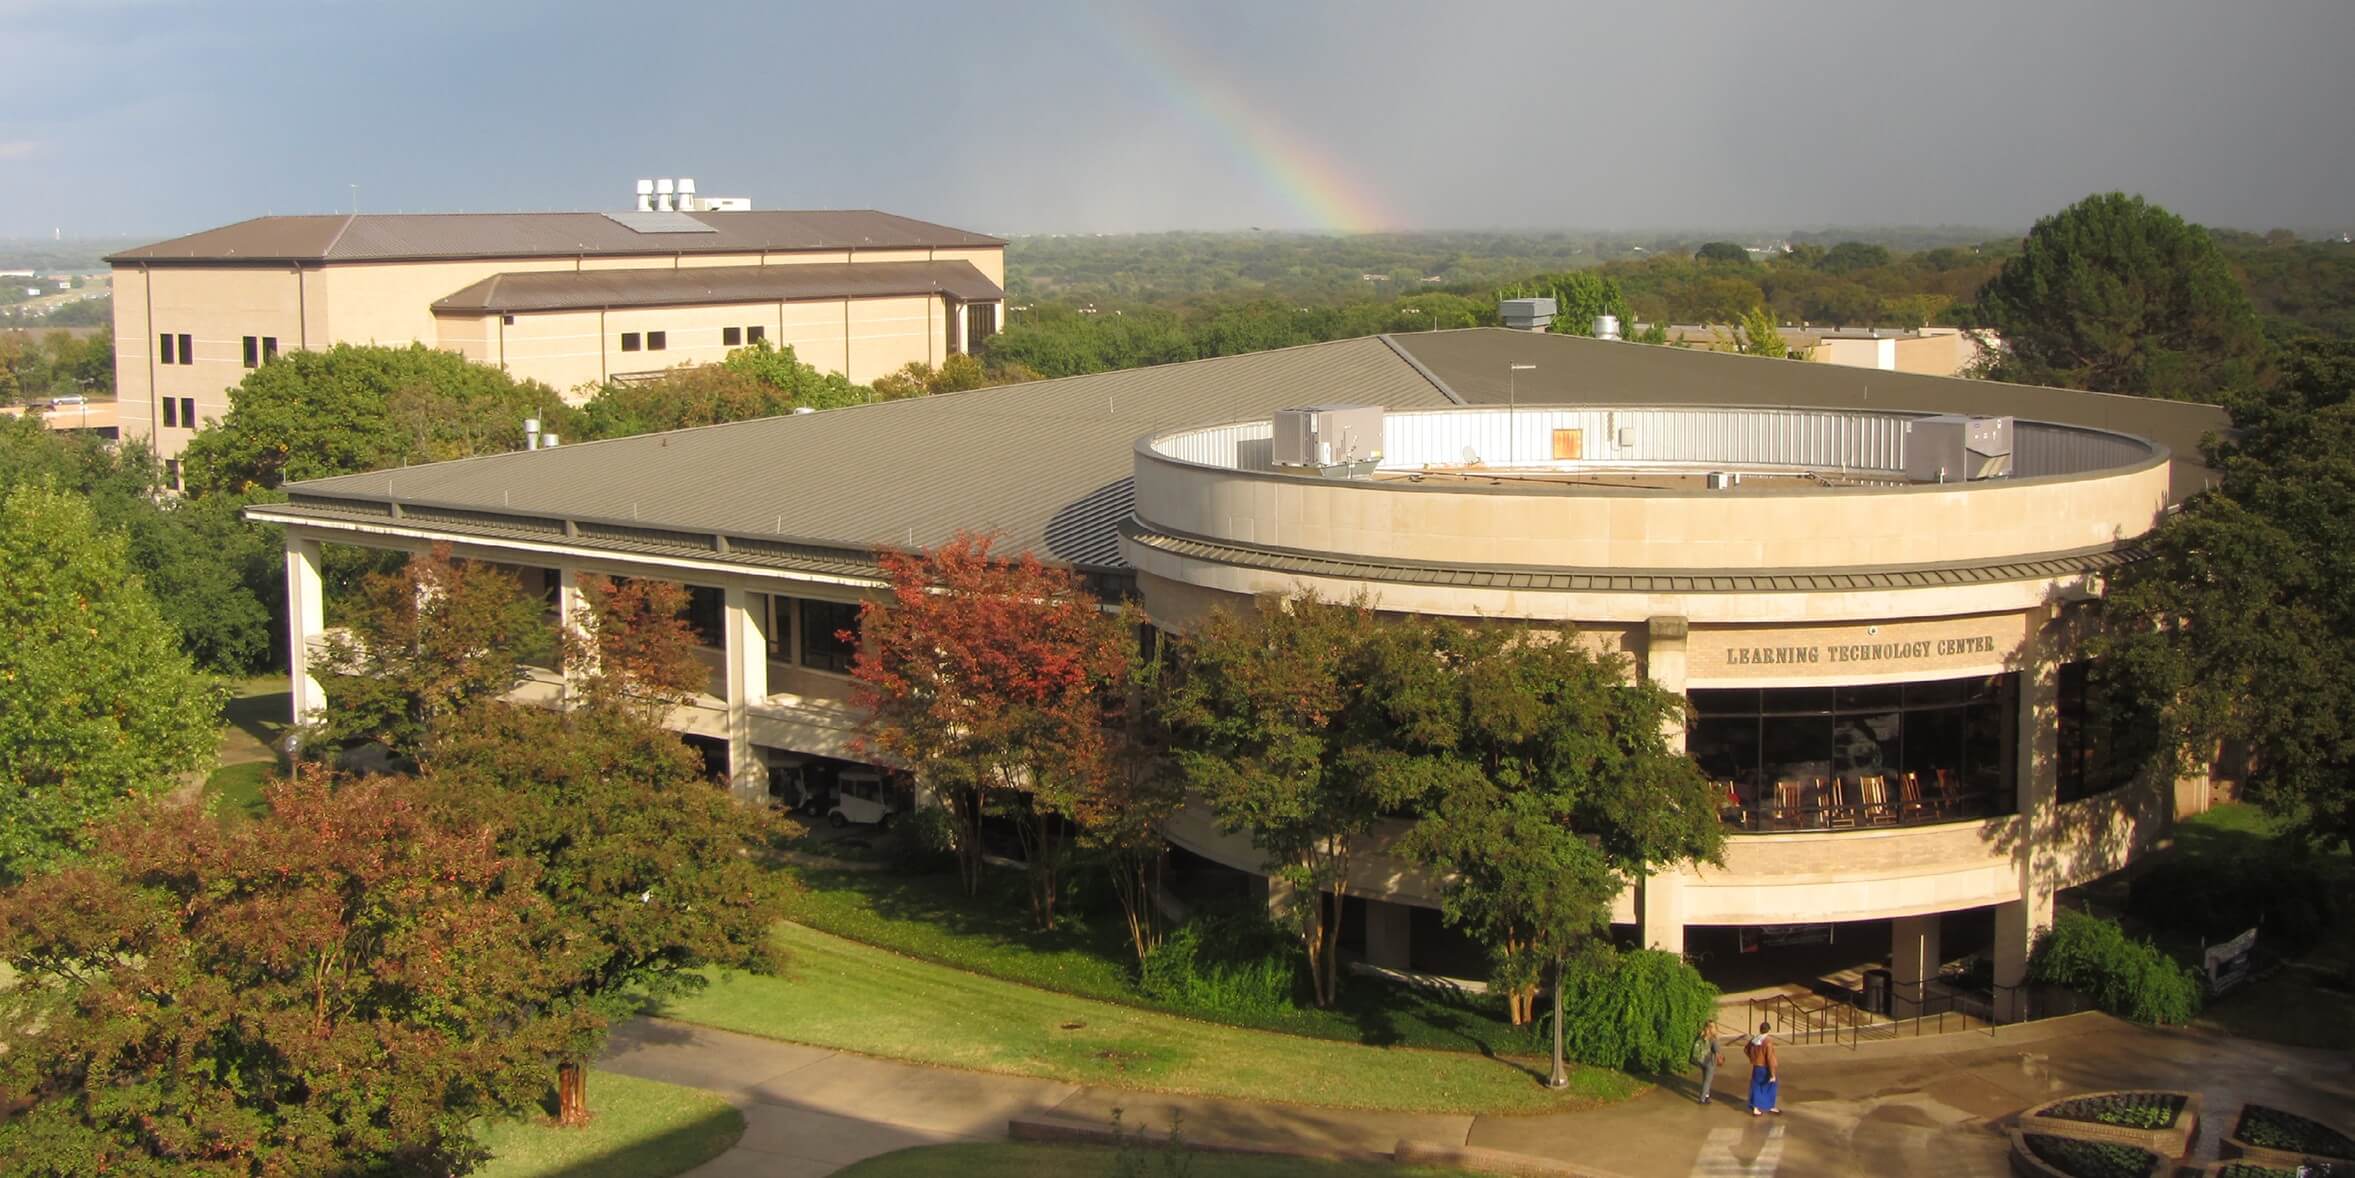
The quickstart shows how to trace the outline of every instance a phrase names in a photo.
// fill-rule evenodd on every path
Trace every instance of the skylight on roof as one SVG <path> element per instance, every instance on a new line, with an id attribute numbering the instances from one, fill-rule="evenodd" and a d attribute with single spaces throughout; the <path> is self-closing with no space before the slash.
<path id="1" fill-rule="evenodd" d="M 672 211 L 628 211 L 624 212 L 608 212 L 603 215 L 634 232 L 642 234 L 696 233 L 715 233 L 714 228 L 684 213 Z"/>

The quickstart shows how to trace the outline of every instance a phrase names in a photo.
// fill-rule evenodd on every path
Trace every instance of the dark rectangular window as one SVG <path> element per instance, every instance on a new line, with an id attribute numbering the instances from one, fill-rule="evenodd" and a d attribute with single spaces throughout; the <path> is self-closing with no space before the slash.
<path id="1" fill-rule="evenodd" d="M 769 660 L 777 662 L 791 662 L 793 614 L 793 599 L 779 595 L 766 595 L 767 609 L 766 644 Z"/>
<path id="2" fill-rule="evenodd" d="M 765 340 L 765 327 L 761 325 L 751 325 L 746 328 L 748 343 L 758 343 Z"/>
<path id="3" fill-rule="evenodd" d="M 199 423 L 193 398 L 180 398 L 182 428 L 194 429 L 198 427 Z"/>
<path id="4" fill-rule="evenodd" d="M 733 347 L 742 345 L 743 340 L 743 329 L 739 327 L 724 327 L 722 330 L 723 346 Z"/>
<path id="5" fill-rule="evenodd" d="M 162 401 L 163 424 L 167 427 L 177 427 L 179 423 L 178 418 L 178 399 L 166 397 Z"/>
<path id="6" fill-rule="evenodd" d="M 966 324 L 965 351 L 969 354 L 978 353 L 985 341 L 997 332 L 997 303 L 975 303 L 966 305 Z"/>
<path id="7" fill-rule="evenodd" d="M 259 339 L 255 336 L 243 336 L 242 341 L 242 363 L 245 368 L 252 369 L 258 366 L 260 358 L 259 353 Z"/>
<path id="8" fill-rule="evenodd" d="M 700 645 L 712 648 L 725 648 L 724 604 L 724 593 L 719 587 L 687 586 L 688 596 L 684 618 L 697 635 Z"/>
<path id="9" fill-rule="evenodd" d="M 168 365 L 176 363 L 175 338 L 171 333 L 159 334 L 159 363 Z"/>
<path id="10" fill-rule="evenodd" d="M 620 335 L 620 349 L 624 352 L 635 352 L 641 349 L 641 338 L 638 332 L 625 332 Z"/>
<path id="11" fill-rule="evenodd" d="M 262 337 L 261 360 L 266 363 L 276 359 L 278 352 L 278 340 L 274 337 Z"/>
<path id="12" fill-rule="evenodd" d="M 180 459 L 170 459 L 165 461 L 167 488 L 174 490 L 183 490 L 182 482 L 181 465 Z"/>
<path id="13" fill-rule="evenodd" d="M 511 326 L 515 325 L 516 319 L 513 314 L 504 314 L 502 317 L 502 325 Z"/>
<path id="14" fill-rule="evenodd" d="M 646 346 L 648 351 L 658 351 L 666 349 L 667 341 L 667 333 L 663 331 L 654 331 L 646 333 Z"/>
<path id="15" fill-rule="evenodd" d="M 806 667 L 841 673 L 849 672 L 855 658 L 859 625 L 859 607 L 855 604 L 803 599 L 799 602 L 800 620 L 800 663 Z"/>
<path id="16" fill-rule="evenodd" d="M 190 365 L 194 363 L 192 340 L 191 335 L 184 333 L 178 335 L 179 364 Z"/>

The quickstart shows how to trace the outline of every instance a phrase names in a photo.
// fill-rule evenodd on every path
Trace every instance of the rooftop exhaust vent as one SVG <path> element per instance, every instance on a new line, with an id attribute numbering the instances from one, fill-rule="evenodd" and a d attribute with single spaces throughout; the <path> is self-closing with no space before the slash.
<path id="1" fill-rule="evenodd" d="M 1557 301 L 1552 298 L 1516 298 L 1502 300 L 1499 305 L 1499 315 L 1504 326 L 1512 329 L 1543 332 L 1547 330 L 1557 312 Z"/>
<path id="2" fill-rule="evenodd" d="M 1276 410 L 1272 419 L 1272 460 L 1278 469 L 1338 478 L 1364 477 L 1370 475 L 1382 459 L 1384 439 L 1384 411 L 1380 406 L 1330 405 Z"/>
<path id="3" fill-rule="evenodd" d="M 1927 417 L 1906 423 L 1902 444 L 1902 464 L 1908 480 L 1931 483 L 1961 482 L 2006 477 L 2012 473 L 2014 422 L 2012 417 L 1980 417 L 1948 414 Z"/>

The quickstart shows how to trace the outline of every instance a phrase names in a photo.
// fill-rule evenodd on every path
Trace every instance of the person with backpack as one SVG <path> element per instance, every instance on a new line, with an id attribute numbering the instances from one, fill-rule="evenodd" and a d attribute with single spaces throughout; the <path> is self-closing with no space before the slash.
<path id="1" fill-rule="evenodd" d="M 1714 1078 L 1722 1059 L 1719 1023 L 1713 1018 L 1706 1021 L 1701 1033 L 1694 1044 L 1690 1061 L 1700 1069 L 1699 1104 L 1706 1105 L 1711 1103 Z"/>
<path id="2" fill-rule="evenodd" d="M 1755 1117 L 1765 1113 L 1780 1114 L 1778 1095 L 1779 1079 L 1778 1061 L 1769 1022 L 1761 1022 L 1757 1035 L 1749 1039 L 1745 1053 L 1752 1067 L 1749 1094 L 1750 1114 Z"/>

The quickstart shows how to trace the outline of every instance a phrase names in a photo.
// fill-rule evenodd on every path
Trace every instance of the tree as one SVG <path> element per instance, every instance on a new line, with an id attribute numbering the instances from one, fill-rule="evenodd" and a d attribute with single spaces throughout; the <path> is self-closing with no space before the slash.
<path id="1" fill-rule="evenodd" d="M 872 391 L 852 383 L 842 374 L 821 371 L 799 360 L 791 346 L 772 345 L 764 339 L 731 351 L 718 367 L 728 372 L 760 380 L 785 396 L 789 407 L 836 408 L 873 400 Z"/>
<path id="2" fill-rule="evenodd" d="M 178 775 L 209 765 L 214 752 L 221 695 L 218 685 L 195 671 L 140 579 L 130 569 L 121 535 L 102 529 L 87 503 L 45 484 L 18 486 L 0 498 L 0 662 L 0 881 L 15 879 L 84 845 L 85 826 L 130 799 L 167 790 Z"/>
<path id="3" fill-rule="evenodd" d="M 1182 639 L 1175 660 L 1179 673 L 1160 705 L 1174 736 L 1174 759 L 1187 786 L 1206 801 L 1221 827 L 1232 833 L 1246 833 L 1264 855 L 1270 880 L 1296 892 L 1290 908 L 1306 955 L 1317 1005 L 1330 1005 L 1337 993 L 1342 915 L 1352 884 L 1352 870 L 1379 816 L 1426 791 L 1411 774 L 1371 772 L 1372 738 L 1390 723 L 1387 701 L 1368 683 L 1367 666 L 1380 624 L 1368 603 L 1334 604 L 1304 592 L 1288 599 L 1263 601 L 1248 615 L 1216 610 Z"/>
<path id="4" fill-rule="evenodd" d="M 1072 571 L 1047 567 L 1028 552 L 1011 559 L 993 556 L 991 538 L 960 533 L 946 544 L 922 554 L 882 553 L 880 559 L 891 586 L 889 603 L 868 602 L 861 609 L 862 648 L 853 667 L 857 704 L 866 714 L 864 739 L 884 754 L 920 768 L 924 783 L 947 802 L 967 891 L 979 888 L 982 820 L 993 813 L 1011 819 L 1022 837 L 1034 917 L 1041 929 L 1053 926 L 1067 822 L 1078 815 L 1082 795 L 1114 772 L 1114 744 L 1107 726 L 1119 720 L 1120 691 L 1135 654 L 1134 631 L 1121 617 L 1107 612 Z"/>
<path id="5" fill-rule="evenodd" d="M 1998 379 L 2181 400 L 2220 401 L 2257 378 L 2264 345 L 2255 315 L 2233 272 L 2205 230 L 2137 197 L 2114 192 L 2092 196 L 2037 222 L 2015 257 L 1979 292 L 1975 312 L 1978 325 L 2002 336 L 2006 350 L 1990 372 Z"/>
<path id="6" fill-rule="evenodd" d="M 518 382 L 496 367 L 472 363 L 454 353 L 415 344 L 405 347 L 338 345 L 325 351 L 292 351 L 251 371 L 231 393 L 229 415 L 199 431 L 184 454 L 189 488 L 198 494 L 275 488 L 283 482 L 520 449 L 525 445 L 524 420 L 537 417 L 553 432 L 574 434 L 572 412 L 553 391 L 535 382 Z"/>
<path id="7" fill-rule="evenodd" d="M 936 368 L 923 362 L 911 362 L 898 371 L 875 380 L 873 388 L 877 400 L 888 400 L 964 391 L 1036 378 L 1036 374 L 1018 367 L 1009 372 L 993 371 L 971 355 L 951 354 Z"/>
<path id="8" fill-rule="evenodd" d="M 2308 845 L 2347 847 L 2355 835 L 2355 689 L 2345 670 L 2355 655 L 2355 344 L 2304 340 L 2283 356 L 2278 386 L 2234 406 L 2234 434 L 2212 444 L 2207 461 L 2220 477 L 2216 488 L 2193 498 L 2143 543 L 2149 555 L 2112 573 L 2106 631 L 2095 652 L 2114 664 L 2117 680 L 2140 687 L 2140 705 L 2163 718 L 2162 781 L 2184 764 L 2208 764 L 2223 741 L 2243 742 L 2252 754 L 2244 791 Z"/>
<path id="9" fill-rule="evenodd" d="M 553 641 L 539 602 L 522 594 L 515 577 L 489 564 L 451 559 L 447 544 L 412 557 L 397 572 L 368 574 L 346 627 L 329 633 L 321 643 L 317 676 L 328 699 L 322 734 L 336 742 L 375 740 L 404 760 L 420 761 L 435 723 L 479 701 L 501 696 L 523 682 L 525 659 L 550 651 Z"/>
<path id="10" fill-rule="evenodd" d="M 1498 298 L 1551 297 L 1557 301 L 1557 313 L 1548 328 L 1549 332 L 1587 336 L 1593 335 L 1595 319 L 1605 315 L 1617 316 L 1623 324 L 1633 323 L 1634 315 L 1618 282 L 1614 279 L 1589 269 L 1539 277 L 1498 291 Z"/>
<path id="11" fill-rule="evenodd" d="M 1836 274 L 1849 274 L 1861 270 L 1874 269 L 1888 265 L 1892 259 L 1888 247 L 1870 243 L 1847 241 L 1834 244 L 1816 264 L 1817 268 Z"/>
<path id="12" fill-rule="evenodd" d="M 1703 263 L 1748 265 L 1752 260 L 1748 250 L 1737 243 L 1722 241 L 1713 241 L 1702 244 L 1694 253 L 1695 260 Z"/>
<path id="13" fill-rule="evenodd" d="M 1739 337 L 1736 349 L 1744 354 L 1774 358 L 1788 358 L 1792 352 L 1773 318 L 1763 307 L 1755 307 L 1740 318 L 1738 326 Z"/>
<path id="14" fill-rule="evenodd" d="M 553 982 L 572 967 L 570 945 L 548 935 L 549 908 L 532 887 L 531 864 L 498 854 L 487 831 L 440 826 L 416 803 L 410 782 L 383 777 L 334 784 L 314 772 L 269 787 L 266 820 L 223 825 L 190 803 L 136 805 L 103 827 L 93 859 L 35 877 L 0 897 L 0 951 L 17 975 L 0 994 L 0 1102 L 16 1111 L 0 1127 L 0 1169 L 22 1174 L 229 1175 L 464 1172 L 485 1155 L 472 1136 L 477 1119 L 529 1110 L 545 1090 L 545 1061 L 590 1015 L 550 1007 Z"/>

